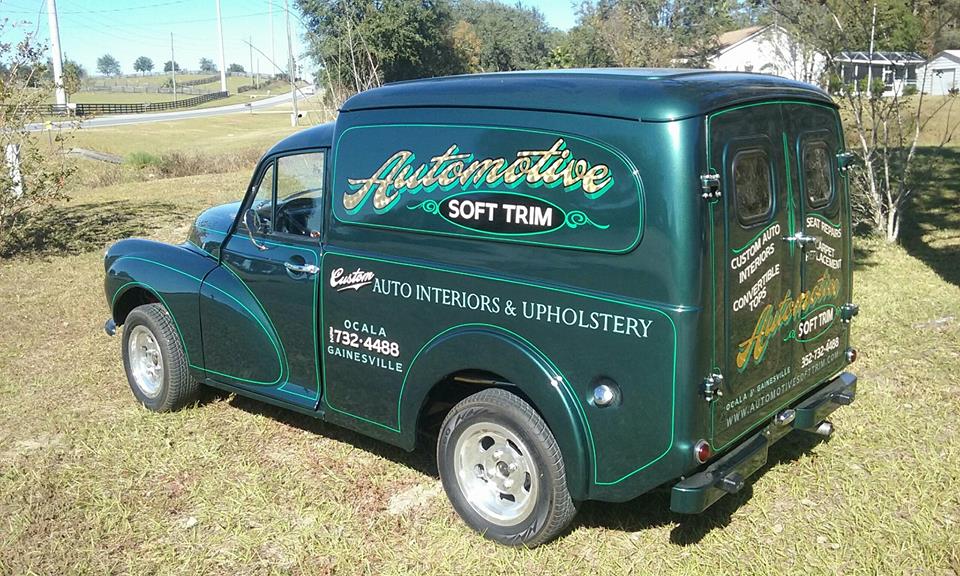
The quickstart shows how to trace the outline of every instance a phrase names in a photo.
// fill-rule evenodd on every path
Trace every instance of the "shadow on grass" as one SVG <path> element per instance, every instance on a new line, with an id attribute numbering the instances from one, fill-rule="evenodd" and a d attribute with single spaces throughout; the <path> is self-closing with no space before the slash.
<path id="1" fill-rule="evenodd" d="M 735 495 L 726 495 L 701 514 L 695 515 L 678 514 L 670 511 L 670 484 L 625 503 L 586 502 L 582 505 L 580 513 L 574 522 L 576 526 L 593 526 L 632 532 L 674 524 L 670 534 L 670 543 L 680 546 L 696 545 L 711 531 L 723 528 L 730 524 L 733 513 L 753 497 L 753 483 L 770 469 L 781 464 L 790 464 L 809 452 L 823 441 L 822 437 L 809 433 L 797 432 L 782 439 L 770 448 L 767 463 L 756 473 L 748 479 L 743 489 Z"/>
<path id="2" fill-rule="evenodd" d="M 853 242 L 853 267 L 854 271 L 858 271 L 877 266 L 880 262 L 875 255 L 876 251 L 862 242 L 858 242 L 860 236 L 855 235 Z"/>
<path id="3" fill-rule="evenodd" d="M 916 191 L 905 214 L 901 227 L 901 242 L 908 253 L 924 262 L 945 280 L 960 287 L 960 191 L 956 185 L 960 180 L 960 149 L 929 147 L 918 149 L 914 177 Z"/>
<path id="4" fill-rule="evenodd" d="M 671 544 L 686 546 L 698 543 L 712 530 L 721 529 L 730 523 L 733 513 L 752 498 L 753 483 L 771 468 L 796 461 L 823 441 L 822 437 L 809 433 L 797 432 L 782 439 L 770 448 L 767 463 L 747 481 L 746 486 L 737 494 L 723 497 L 705 512 L 698 515 L 682 515 L 671 512 L 669 486 L 655 490 L 625 503 L 583 502 L 578 514 L 568 531 L 578 527 L 597 527 L 628 532 L 633 532 L 674 524 L 670 537 Z M 315 418 L 234 394 L 230 400 L 232 406 L 254 414 L 269 417 L 290 426 L 338 441 L 349 443 L 355 447 L 414 470 L 432 478 L 439 478 L 433 448 L 437 438 L 421 438 L 416 451 L 410 452 L 335 425 L 325 423 Z M 219 392 L 210 397 L 228 397 L 227 392 Z"/>
<path id="5" fill-rule="evenodd" d="M 99 248 L 110 242 L 132 236 L 141 235 L 167 222 L 179 219 L 176 205 L 164 203 L 136 203 L 124 200 L 119 200 L 100 203 L 53 207 L 28 216 L 10 241 L 0 249 L 0 257 L 72 255 Z"/>
<path id="6" fill-rule="evenodd" d="M 416 451 L 410 452 L 387 443 L 336 425 L 328 423 L 308 415 L 272 405 L 255 399 L 237 395 L 231 395 L 224 391 L 212 390 L 207 400 L 230 397 L 230 405 L 252 414 L 268 417 L 292 427 L 338 441 L 348 443 L 359 449 L 369 452 L 377 456 L 407 467 L 434 478 L 439 478 L 438 472 L 433 451 L 419 445 Z"/>

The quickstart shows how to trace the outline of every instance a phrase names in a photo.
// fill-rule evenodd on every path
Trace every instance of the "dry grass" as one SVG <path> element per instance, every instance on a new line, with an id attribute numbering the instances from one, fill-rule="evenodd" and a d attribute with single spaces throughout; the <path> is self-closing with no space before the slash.
<path id="1" fill-rule="evenodd" d="M 101 333 L 107 312 L 102 291 L 102 248 L 116 238 L 136 233 L 168 241 L 182 241 L 192 215 L 205 206 L 238 198 L 248 178 L 247 171 L 166 179 L 75 191 L 73 200 L 46 223 L 49 239 L 0 264 L 0 476 L 0 573 L 314 574 L 501 573 L 544 574 L 960 574 L 960 383 L 960 289 L 948 266 L 929 264 L 960 246 L 959 193 L 945 186 L 933 190 L 946 208 L 930 208 L 939 220 L 916 222 L 917 235 L 906 248 L 859 241 L 856 298 L 863 310 L 854 327 L 862 355 L 855 367 L 861 378 L 858 402 L 836 414 L 837 435 L 827 444 L 799 435 L 774 447 L 771 465 L 738 498 L 727 497 L 704 515 L 685 519 L 667 512 L 667 496 L 658 492 L 621 505 L 587 503 L 568 535 L 533 551 L 499 547 L 466 530 L 437 489 L 430 448 L 411 455 L 316 421 L 240 398 L 212 396 L 200 406 L 173 414 L 150 414 L 134 403 L 122 372 L 118 341 Z M 421 494 L 404 510 L 396 494 Z"/>

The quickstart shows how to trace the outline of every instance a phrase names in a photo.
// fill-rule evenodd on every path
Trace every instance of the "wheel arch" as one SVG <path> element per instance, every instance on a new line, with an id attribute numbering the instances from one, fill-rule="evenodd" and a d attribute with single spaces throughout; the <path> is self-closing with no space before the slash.
<path id="1" fill-rule="evenodd" d="M 162 305 L 166 308 L 158 294 L 152 289 L 141 283 L 136 282 L 132 282 L 127 286 L 118 292 L 111 305 L 111 314 L 117 326 L 123 325 L 130 312 L 137 307 L 145 304 L 158 303 Z"/>
<path id="2" fill-rule="evenodd" d="M 529 403 L 547 423 L 562 452 L 568 488 L 575 499 L 585 499 L 589 489 L 588 483 L 590 463 L 587 437 L 579 402 L 549 358 L 523 337 L 504 328 L 482 324 L 467 324 L 448 329 L 432 338 L 417 354 L 408 369 L 400 404 L 400 424 L 404 444 L 411 448 L 415 443 L 417 434 L 436 420 L 438 408 L 444 414 L 459 400 L 483 389 L 493 387 L 503 388 L 516 394 Z"/>
<path id="3" fill-rule="evenodd" d="M 117 325 L 122 325 L 131 311 L 137 306 L 151 302 L 159 303 L 172 318 L 181 339 L 191 367 L 198 368 L 203 366 L 203 359 L 199 307 L 199 291 L 203 279 L 217 264 L 215 259 L 186 245 L 172 245 L 143 239 L 131 239 L 118 242 L 108 250 L 105 260 L 106 273 L 104 286 L 108 305 L 114 321 Z"/>

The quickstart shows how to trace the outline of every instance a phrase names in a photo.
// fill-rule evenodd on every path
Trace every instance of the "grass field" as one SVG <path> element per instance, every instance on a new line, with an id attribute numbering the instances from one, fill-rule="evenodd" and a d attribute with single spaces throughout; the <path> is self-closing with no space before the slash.
<path id="1" fill-rule="evenodd" d="M 835 413 L 836 435 L 827 443 L 799 433 L 774 446 L 768 466 L 739 496 L 725 498 L 703 515 L 684 518 L 668 512 L 668 494 L 659 491 L 624 504 L 586 503 L 568 535 L 535 551 L 500 548 L 465 529 L 439 489 L 430 446 L 412 455 L 305 417 L 236 397 L 211 396 L 200 406 L 171 414 L 150 414 L 132 400 L 120 362 L 119 339 L 104 336 L 101 327 L 107 313 L 102 287 L 102 252 L 111 241 L 133 235 L 181 242 L 195 213 L 206 206 L 239 198 L 250 174 L 246 171 L 74 188 L 71 201 L 38 221 L 19 255 L 0 262 L 0 470 L 0 574 L 123 573 L 186 574 L 895 574 L 957 576 L 960 570 L 960 307 L 960 195 L 953 183 L 960 170 L 960 153 L 952 149 L 927 153 L 932 175 L 901 247 L 857 238 L 856 300 L 863 308 L 853 327 L 861 358 L 853 367 L 861 379 L 856 404 Z M 283 116 L 241 116 L 80 132 L 76 144 L 117 153 L 264 148 L 289 131 Z"/>

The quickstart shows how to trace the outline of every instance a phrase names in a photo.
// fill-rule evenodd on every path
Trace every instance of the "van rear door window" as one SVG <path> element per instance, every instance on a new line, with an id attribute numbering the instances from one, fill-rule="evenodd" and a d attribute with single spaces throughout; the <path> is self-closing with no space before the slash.
<path id="1" fill-rule="evenodd" d="M 807 143 L 803 148 L 802 156 L 803 183 L 808 203 L 812 207 L 823 207 L 831 202 L 833 194 L 833 185 L 831 159 L 826 142 L 818 141 Z"/>
<path id="2" fill-rule="evenodd" d="M 744 225 L 752 225 L 766 220 L 773 209 L 773 195 L 770 164 L 769 159 L 765 151 L 758 149 L 750 149 L 738 153 L 733 160 L 734 190 L 738 219 Z"/>

